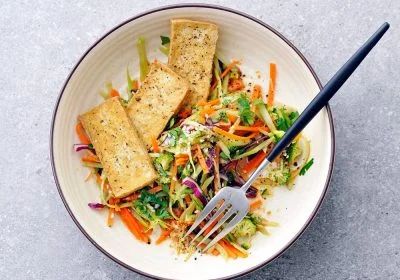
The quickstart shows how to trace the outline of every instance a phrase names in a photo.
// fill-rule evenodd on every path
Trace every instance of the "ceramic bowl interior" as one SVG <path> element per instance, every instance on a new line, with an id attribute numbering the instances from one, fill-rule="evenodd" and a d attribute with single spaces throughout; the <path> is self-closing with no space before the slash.
<path id="1" fill-rule="evenodd" d="M 273 196 L 266 201 L 266 211 L 272 211 L 268 219 L 278 222 L 280 226 L 270 229 L 270 236 L 258 235 L 255 239 L 248 258 L 227 261 L 221 257 L 203 256 L 184 261 L 182 257 L 176 255 L 167 242 L 160 246 L 143 244 L 136 241 L 124 226 L 118 221 L 111 229 L 105 225 L 106 213 L 89 209 L 87 203 L 99 200 L 98 189 L 94 182 L 84 182 L 88 170 L 81 166 L 79 155 L 73 151 L 73 144 L 78 142 L 74 132 L 77 116 L 102 101 L 98 91 L 104 88 L 104 82 L 111 81 L 120 90 L 124 92 L 126 67 L 129 67 L 131 73 L 138 75 L 138 58 L 135 46 L 135 39 L 140 35 L 145 36 L 148 42 L 147 50 L 150 60 L 157 59 L 166 63 L 167 58 L 158 50 L 160 43 L 160 35 L 169 35 L 169 20 L 175 18 L 184 18 L 211 21 L 219 26 L 218 56 L 228 61 L 233 58 L 242 60 L 241 69 L 247 74 L 247 79 L 267 87 L 268 63 L 274 61 L 278 67 L 277 90 L 277 99 L 302 111 L 319 90 L 319 82 L 309 65 L 297 50 L 280 35 L 264 24 L 246 15 L 220 7 L 200 6 L 176 6 L 155 10 L 138 16 L 116 27 L 92 46 L 75 67 L 62 90 L 54 115 L 51 139 L 51 150 L 54 175 L 62 198 L 69 212 L 84 234 L 102 251 L 119 263 L 139 273 L 158 278 L 189 279 L 205 279 L 226 278 L 243 274 L 271 261 L 288 247 L 303 231 L 315 214 L 322 200 L 329 182 L 333 160 L 334 141 L 331 116 L 326 108 L 307 126 L 304 133 L 311 141 L 314 165 L 307 175 L 299 178 L 294 189 L 276 188 Z"/>

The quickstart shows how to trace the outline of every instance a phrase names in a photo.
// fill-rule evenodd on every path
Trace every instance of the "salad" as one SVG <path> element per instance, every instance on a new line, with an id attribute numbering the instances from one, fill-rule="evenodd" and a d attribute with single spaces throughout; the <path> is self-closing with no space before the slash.
<path id="1" fill-rule="evenodd" d="M 99 188 L 99 202 L 89 202 L 89 207 L 95 210 L 108 211 L 106 223 L 110 228 L 118 220 L 123 222 L 136 239 L 142 242 L 159 244 L 169 239 L 178 254 L 184 253 L 189 256 L 196 251 L 196 244 L 191 244 L 192 236 L 184 237 L 186 232 L 206 204 L 221 188 L 230 187 L 239 188 L 266 157 L 269 152 L 299 115 L 297 109 L 275 101 L 277 73 L 277 65 L 271 62 L 269 66 L 270 77 L 267 89 L 246 83 L 238 61 L 225 62 L 215 57 L 213 63 L 211 90 L 208 100 L 199 102 L 190 108 L 185 107 L 170 119 L 167 126 L 158 138 L 152 139 L 149 153 L 158 176 L 154 183 L 125 197 L 119 198 L 114 197 L 99 158 L 81 123 L 78 122 L 75 129 L 81 143 L 74 145 L 77 152 L 81 153 L 82 164 L 91 170 L 86 180 L 95 179 Z M 296 178 L 305 174 L 314 162 L 310 158 L 310 143 L 301 133 L 286 149 L 262 174 L 246 193 L 250 204 L 250 212 L 229 234 L 206 253 L 227 258 L 246 257 L 253 238 L 257 233 L 268 234 L 268 228 L 279 225 L 265 218 L 263 206 L 275 187 L 286 187 L 290 189 L 294 186 Z M 139 55 L 140 78 L 136 80 L 126 70 L 127 87 L 125 92 L 119 91 L 109 82 L 101 93 L 104 99 L 119 97 L 122 104 L 126 105 L 139 89 L 142 81 L 149 70 L 144 38 L 139 38 L 137 44 Z M 170 39 L 161 35 L 162 44 L 159 50 L 168 55 Z M 215 224 L 204 231 L 205 236 Z"/>

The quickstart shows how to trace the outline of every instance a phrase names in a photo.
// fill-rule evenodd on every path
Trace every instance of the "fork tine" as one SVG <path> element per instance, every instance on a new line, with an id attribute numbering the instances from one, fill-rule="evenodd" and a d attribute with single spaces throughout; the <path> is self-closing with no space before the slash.
<path id="1" fill-rule="evenodd" d="M 226 201 L 224 201 L 224 202 L 215 213 L 209 220 L 206 224 L 197 234 L 192 240 L 191 243 L 197 239 L 214 221 L 221 215 L 221 213 L 227 209 L 231 204 L 230 204 Z"/>
<path id="2" fill-rule="evenodd" d="M 219 228 L 234 214 L 237 213 L 237 210 L 232 207 L 228 211 L 221 219 L 210 231 L 198 244 L 198 245 L 202 243 L 206 240 Z"/>
<path id="3" fill-rule="evenodd" d="M 230 221 L 218 235 L 201 251 L 205 252 L 210 248 L 213 246 L 234 228 L 237 224 L 239 222 L 244 218 L 247 212 L 245 211 L 239 211 L 235 217 Z"/>
<path id="4" fill-rule="evenodd" d="M 191 233 L 192 233 L 195 228 L 208 216 L 215 207 L 216 206 L 218 201 L 222 199 L 224 199 L 217 195 L 216 195 L 209 201 L 205 207 L 198 216 L 193 224 L 185 235 L 184 237 L 186 237 Z"/>

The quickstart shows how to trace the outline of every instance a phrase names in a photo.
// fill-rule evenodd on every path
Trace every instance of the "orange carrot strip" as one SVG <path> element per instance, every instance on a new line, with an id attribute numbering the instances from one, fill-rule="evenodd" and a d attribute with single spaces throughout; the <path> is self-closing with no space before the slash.
<path id="1" fill-rule="evenodd" d="M 256 127 L 252 126 L 254 127 L 241 126 L 237 126 L 235 129 L 235 130 L 242 131 L 258 132 L 259 132 L 260 128 L 264 129 L 266 127 Z"/>
<path id="2" fill-rule="evenodd" d="M 232 114 L 227 113 L 228 120 L 232 123 L 234 123 L 238 117 L 239 116 L 236 116 Z"/>
<path id="3" fill-rule="evenodd" d="M 80 140 L 81 144 L 90 144 L 91 142 L 82 125 L 81 122 L 78 122 L 75 128 L 77 135 Z"/>
<path id="4" fill-rule="evenodd" d="M 88 154 L 82 157 L 82 161 L 89 162 L 99 163 L 100 161 L 100 159 L 98 158 L 99 157 L 93 154 Z"/>
<path id="5" fill-rule="evenodd" d="M 197 144 L 196 147 L 197 153 L 197 157 L 199 161 L 200 165 L 202 168 L 204 173 L 208 173 L 209 172 L 205 159 L 201 150 L 200 145 Z"/>
<path id="6" fill-rule="evenodd" d="M 255 85 L 253 89 L 251 99 L 254 100 L 261 97 L 261 92 L 262 90 L 260 85 Z"/>
<path id="7" fill-rule="evenodd" d="M 254 158 L 251 159 L 243 168 L 242 172 L 245 173 L 249 173 L 258 167 L 267 155 L 264 151 L 259 151 Z"/>
<path id="8" fill-rule="evenodd" d="M 216 221 L 213 221 L 210 225 L 210 226 L 205 229 L 203 234 L 204 236 L 208 234 L 213 228 L 222 217 L 223 217 L 224 213 L 223 213 L 214 220 Z"/>
<path id="9" fill-rule="evenodd" d="M 252 202 L 251 201 L 250 207 L 250 211 L 253 211 L 261 207 L 262 205 L 262 201 L 260 198 L 256 200 Z"/>
<path id="10" fill-rule="evenodd" d="M 152 141 L 152 145 L 153 151 L 157 153 L 160 152 L 160 148 L 158 144 L 157 139 L 153 136 L 151 140 Z"/>
<path id="11" fill-rule="evenodd" d="M 199 114 L 201 115 L 199 116 L 205 117 L 206 115 L 210 115 L 214 113 L 216 110 L 212 108 L 209 106 L 205 106 L 204 109 L 201 110 Z"/>
<path id="12" fill-rule="evenodd" d="M 229 247 L 230 250 L 236 255 L 243 258 L 247 257 L 246 254 L 245 254 L 236 248 L 231 244 L 227 241 L 225 239 L 225 243 L 227 247 Z"/>
<path id="13" fill-rule="evenodd" d="M 220 254 L 218 250 L 215 249 L 211 251 L 211 254 L 215 256 L 218 256 Z"/>
<path id="14" fill-rule="evenodd" d="M 223 72 L 222 73 L 220 77 L 221 77 L 221 79 L 225 77 L 232 69 L 234 67 L 236 67 L 234 66 L 240 62 L 235 60 L 233 61 L 229 64 L 227 66 Z"/>
<path id="15" fill-rule="evenodd" d="M 219 243 L 225 250 L 229 257 L 236 259 L 237 257 L 235 253 L 233 252 L 232 251 L 227 245 L 228 244 L 224 241 L 226 240 L 223 240 L 219 241 Z"/>
<path id="16" fill-rule="evenodd" d="M 213 131 L 219 134 L 227 137 L 231 139 L 236 140 L 247 141 L 256 135 L 257 133 L 254 136 L 254 133 L 250 135 L 245 137 L 236 135 L 228 132 L 224 130 L 217 127 L 213 127 Z"/>
<path id="17" fill-rule="evenodd" d="M 119 97 L 120 95 L 118 91 L 114 89 L 111 89 L 110 94 L 111 97 Z"/>
<path id="18" fill-rule="evenodd" d="M 274 100 L 275 92 L 276 74 L 276 64 L 272 63 L 271 62 L 269 66 L 270 70 L 269 87 L 267 101 L 267 105 L 271 106 L 273 104 Z"/>
<path id="19" fill-rule="evenodd" d="M 167 239 L 172 231 L 172 229 L 166 229 L 168 230 L 164 230 L 161 234 L 160 236 L 156 241 L 157 246 L 159 244 L 160 244 Z"/>
<path id="20" fill-rule="evenodd" d="M 162 190 L 162 188 L 159 184 L 159 186 L 154 187 L 149 190 L 150 191 L 148 192 L 153 194 L 158 192 Z"/>
<path id="21" fill-rule="evenodd" d="M 215 100 L 208 101 L 208 102 L 204 100 L 199 101 L 197 104 L 199 106 L 211 106 L 220 104 L 220 99 L 213 99 Z"/>
<path id="22" fill-rule="evenodd" d="M 139 84 L 137 80 L 133 80 L 132 83 L 132 90 L 137 91 L 139 88 Z"/>
<path id="23" fill-rule="evenodd" d="M 126 208 L 122 208 L 120 212 L 119 213 L 121 218 L 123 222 L 137 239 L 147 243 L 149 240 L 148 236 L 146 236 L 143 232 L 139 222 L 137 220 L 130 211 Z"/>
<path id="24" fill-rule="evenodd" d="M 191 202 L 191 200 L 190 195 L 186 195 L 184 198 L 185 202 L 189 205 Z"/>
<path id="25" fill-rule="evenodd" d="M 179 166 L 185 165 L 189 159 L 187 158 L 179 158 L 177 159 L 176 160 L 176 165 Z"/>
<path id="26" fill-rule="evenodd" d="M 184 158 L 185 159 L 189 159 L 189 155 L 185 154 L 178 154 L 174 157 L 177 159 L 181 159 Z"/>

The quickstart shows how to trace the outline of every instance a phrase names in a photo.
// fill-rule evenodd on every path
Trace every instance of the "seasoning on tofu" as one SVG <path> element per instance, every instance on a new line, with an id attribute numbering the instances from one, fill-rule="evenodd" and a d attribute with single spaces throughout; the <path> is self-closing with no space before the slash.
<path id="1" fill-rule="evenodd" d="M 80 116 L 80 120 L 91 141 L 96 152 L 101 162 L 113 193 L 115 197 L 124 197 L 145 186 L 150 184 L 156 179 L 157 175 L 146 149 L 129 119 L 117 96 L 107 100 L 100 105 Z"/>
<path id="2" fill-rule="evenodd" d="M 175 19 L 171 21 L 171 36 L 169 57 L 168 64 L 176 73 L 187 79 L 190 83 L 191 87 L 187 102 L 187 106 L 195 105 L 201 100 L 205 101 L 208 97 L 210 89 L 210 83 L 212 75 L 212 66 L 215 53 L 218 36 L 218 26 L 212 23 L 182 19 Z"/>
<path id="3" fill-rule="evenodd" d="M 150 71 L 141 85 L 139 90 L 133 97 L 127 107 L 127 112 L 134 125 L 147 148 L 151 147 L 152 140 L 157 138 L 164 129 L 171 117 L 178 111 L 188 92 L 189 88 L 189 83 L 169 68 L 169 67 L 158 62 L 154 62 L 151 66 Z"/>

